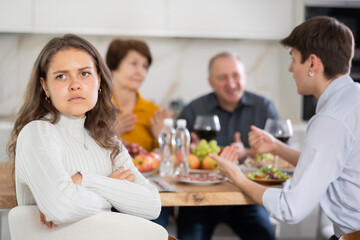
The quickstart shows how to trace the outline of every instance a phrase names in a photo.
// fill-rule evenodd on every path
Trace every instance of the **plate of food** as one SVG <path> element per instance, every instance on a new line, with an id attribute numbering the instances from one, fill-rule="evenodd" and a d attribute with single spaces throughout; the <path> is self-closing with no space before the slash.
<path id="1" fill-rule="evenodd" d="M 250 179 L 256 182 L 264 184 L 280 184 L 284 182 L 290 178 L 290 176 L 282 171 L 281 170 L 267 167 L 265 168 L 263 168 L 254 172 L 247 173 L 246 176 Z"/>
<path id="2" fill-rule="evenodd" d="M 178 175 L 173 178 L 174 181 L 181 183 L 191 184 L 194 185 L 211 185 L 220 183 L 225 181 L 225 177 L 217 173 L 191 173 L 187 175 Z"/>
<path id="3" fill-rule="evenodd" d="M 275 166 L 275 156 L 270 153 L 266 153 L 264 154 L 257 154 L 256 153 L 255 158 L 247 158 L 241 166 L 240 164 L 240 169 L 241 169 L 243 173 L 255 172 L 256 171 L 263 168 L 270 167 L 270 168 Z M 289 163 L 285 160 L 279 157 L 278 161 L 278 165 L 280 170 L 289 174 L 293 174 L 295 168 L 296 167 Z"/>

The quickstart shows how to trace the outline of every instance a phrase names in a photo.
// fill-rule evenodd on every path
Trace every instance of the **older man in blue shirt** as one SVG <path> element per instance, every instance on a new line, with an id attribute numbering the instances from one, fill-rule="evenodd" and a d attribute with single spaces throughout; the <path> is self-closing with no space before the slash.
<path id="1" fill-rule="evenodd" d="M 221 129 L 216 139 L 220 146 L 232 145 L 237 148 L 239 159 L 242 160 L 249 156 L 253 155 L 253 151 L 249 150 L 248 135 L 251 124 L 263 128 L 267 119 L 270 118 L 278 119 L 278 114 L 274 105 L 269 99 L 247 91 L 245 91 L 246 79 L 246 75 L 244 66 L 239 57 L 232 53 L 225 52 L 216 55 L 210 60 L 209 67 L 209 76 L 208 80 L 213 92 L 194 100 L 184 108 L 179 117 L 187 120 L 189 131 L 194 131 L 193 126 L 197 115 L 218 115 L 220 121 Z M 245 205 L 241 206 L 201 207 L 182 207 L 179 209 L 178 226 L 178 237 L 183 240 L 209 240 L 217 224 L 221 222 L 227 223 L 239 237 L 244 240 L 269 239 L 275 239 L 273 230 L 266 210 L 258 205 Z"/>

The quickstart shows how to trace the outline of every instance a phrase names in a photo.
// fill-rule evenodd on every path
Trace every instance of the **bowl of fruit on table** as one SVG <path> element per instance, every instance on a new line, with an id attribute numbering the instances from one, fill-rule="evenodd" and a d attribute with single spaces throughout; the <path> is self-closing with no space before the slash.
<path id="1" fill-rule="evenodd" d="M 202 172 L 217 171 L 218 169 L 217 162 L 209 156 L 207 155 L 211 153 L 215 154 L 219 154 L 222 149 L 219 145 L 218 147 L 216 140 L 212 140 L 208 141 L 204 139 L 201 139 L 197 145 L 192 151 L 193 152 L 189 155 L 190 171 L 193 172 Z M 191 162 L 197 163 L 195 164 L 191 164 Z"/>

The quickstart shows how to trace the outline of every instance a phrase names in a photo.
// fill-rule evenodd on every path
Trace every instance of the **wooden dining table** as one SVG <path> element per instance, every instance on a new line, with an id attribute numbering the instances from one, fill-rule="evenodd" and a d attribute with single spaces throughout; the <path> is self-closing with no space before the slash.
<path id="1" fill-rule="evenodd" d="M 0 209 L 8 209 L 12 208 L 16 206 L 16 199 L 14 182 L 12 179 L 12 170 L 10 164 L 1 162 L 0 165 Z"/>
<path id="2" fill-rule="evenodd" d="M 175 190 L 175 192 L 160 192 L 161 202 L 162 200 L 162 206 L 208 206 L 212 205 L 216 206 L 223 205 L 232 205 L 255 204 L 251 199 L 232 183 L 228 181 L 224 181 L 216 184 L 208 185 L 194 185 L 175 182 L 172 178 L 164 178 Z M 0 209 L 9 209 L 16 206 L 16 198 L 14 184 L 12 180 L 10 164 L 4 163 L 0 163 Z"/>
<path id="3" fill-rule="evenodd" d="M 206 185 L 195 185 L 184 183 L 179 183 L 168 177 L 169 178 L 164 178 L 175 190 L 175 192 L 160 192 L 162 206 L 209 206 L 232 205 L 237 205 L 254 204 L 256 203 L 237 187 L 232 183 L 228 181 L 224 181 L 216 184 Z"/>

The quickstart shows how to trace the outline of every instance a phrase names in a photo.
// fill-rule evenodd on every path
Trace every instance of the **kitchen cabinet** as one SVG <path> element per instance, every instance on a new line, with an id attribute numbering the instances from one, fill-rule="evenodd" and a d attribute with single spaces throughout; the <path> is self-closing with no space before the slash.
<path id="1" fill-rule="evenodd" d="M 0 0 L 0 32 L 31 32 L 33 24 L 32 19 L 32 1 L 16 0 Z"/>
<path id="2" fill-rule="evenodd" d="M 65 7 L 55 7 L 54 1 L 44 0 L 34 0 L 36 3 L 34 21 L 34 32 L 45 33 L 69 32 L 76 33 L 90 34 L 127 35 L 159 35 L 159 33 L 164 31 L 166 8 L 166 4 L 168 0 L 111 0 L 67 0 L 57 1 L 56 5 L 67 6 Z"/>
<path id="3" fill-rule="evenodd" d="M 173 0 L 170 5 L 169 24 L 169 31 L 176 35 L 194 36 L 197 37 L 247 39 L 278 39 L 286 36 L 292 29 L 294 25 L 295 7 L 295 0 L 236 0 L 183 0 L 179 1 Z"/>
<path id="4" fill-rule="evenodd" d="M 116 0 L 79 0 L 75 1 L 69 0 L 56 1 L 52 0 L 15 0 L 9 1 L 1 0 L 2 11 L 6 14 L 0 19 L 10 19 L 0 25 L 0 32 L 11 30 L 11 32 L 54 33 L 61 33 L 70 32 L 80 34 L 137 36 L 172 37 L 199 38 L 244 39 L 264 39 L 268 40 L 279 39 L 288 34 L 294 26 L 296 21 L 296 13 L 301 1 L 293 0 L 195 0 Z M 16 7 L 21 2 L 28 6 L 21 7 L 21 12 Z"/>

